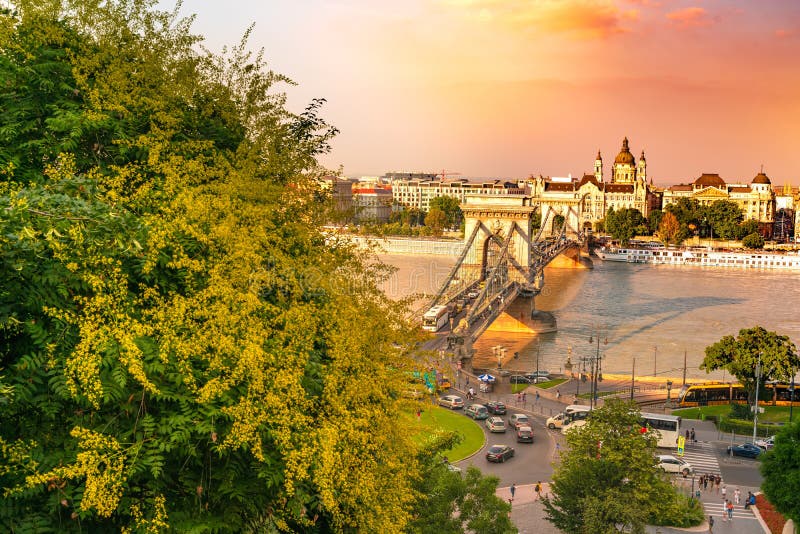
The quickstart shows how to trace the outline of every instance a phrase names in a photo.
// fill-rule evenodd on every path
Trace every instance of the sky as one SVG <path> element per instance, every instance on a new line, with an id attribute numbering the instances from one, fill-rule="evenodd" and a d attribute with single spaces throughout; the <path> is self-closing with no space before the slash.
<path id="1" fill-rule="evenodd" d="M 373 0 L 184 0 L 180 13 L 197 15 L 193 28 L 212 51 L 237 42 L 252 23 L 251 49 L 263 48 L 270 68 L 291 78 L 298 85 L 284 87 L 291 110 L 301 111 L 312 98 L 328 99 L 321 115 L 341 131 L 322 163 L 349 176 L 380 175 L 390 171 L 448 172 L 476 178 L 524 178 L 530 175 L 561 176 L 591 173 L 598 150 L 602 152 L 606 178 L 625 135 L 635 156 L 645 151 L 649 176 L 659 185 L 689 183 L 705 172 L 719 173 L 726 182 L 750 182 L 762 167 L 773 183 L 800 185 L 800 0 Z M 162 0 L 161 7 L 171 7 L 175 2 Z"/>

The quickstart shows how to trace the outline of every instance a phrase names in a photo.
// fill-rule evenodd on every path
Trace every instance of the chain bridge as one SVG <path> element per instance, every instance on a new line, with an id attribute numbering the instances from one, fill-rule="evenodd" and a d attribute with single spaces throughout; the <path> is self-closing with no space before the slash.
<path id="1" fill-rule="evenodd" d="M 461 205 L 465 220 L 465 244 L 459 258 L 429 306 L 447 305 L 454 310 L 459 310 L 458 303 L 468 303 L 451 324 L 450 344 L 471 345 L 518 296 L 533 298 L 541 292 L 544 284 L 544 268 L 560 255 L 565 254 L 578 257 L 584 242 L 584 234 L 581 228 L 583 198 L 557 206 L 537 204 L 535 198 L 523 195 L 468 195 L 465 203 Z M 542 221 L 535 231 L 534 218 Z"/>

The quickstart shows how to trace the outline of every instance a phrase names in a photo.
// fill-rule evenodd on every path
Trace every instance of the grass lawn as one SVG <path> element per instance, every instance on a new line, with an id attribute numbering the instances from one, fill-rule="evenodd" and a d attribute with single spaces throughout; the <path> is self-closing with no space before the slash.
<path id="1" fill-rule="evenodd" d="M 418 419 L 414 413 L 403 412 L 403 417 L 409 418 L 412 428 L 417 430 L 412 439 L 418 443 L 423 443 L 429 435 L 439 430 L 448 431 L 457 431 L 464 439 L 453 449 L 444 453 L 451 462 L 456 462 L 472 454 L 481 448 L 484 443 L 484 433 L 479 423 L 463 415 L 463 410 L 451 410 L 425 404 Z"/>
<path id="2" fill-rule="evenodd" d="M 715 405 L 710 406 L 673 410 L 672 414 L 682 416 L 680 417 L 691 419 L 700 419 L 704 416 L 729 416 L 730 412 L 730 405 Z M 759 414 L 759 423 L 768 423 L 789 422 L 789 407 L 775 406 L 766 406 L 763 413 Z M 796 408 L 794 411 L 798 411 L 798 417 L 800 417 L 800 409 Z"/>
<path id="3" fill-rule="evenodd" d="M 536 384 L 536 386 L 543 389 L 547 389 L 558 386 L 565 382 L 567 382 L 567 378 L 561 378 L 557 379 L 554 379 Z"/>

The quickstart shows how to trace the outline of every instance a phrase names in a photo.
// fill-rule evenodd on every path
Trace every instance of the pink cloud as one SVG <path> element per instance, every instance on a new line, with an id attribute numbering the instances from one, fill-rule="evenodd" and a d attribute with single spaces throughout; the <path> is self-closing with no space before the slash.
<path id="1" fill-rule="evenodd" d="M 774 35 L 779 38 L 787 38 L 795 36 L 798 33 L 794 30 L 790 29 L 786 29 L 780 28 L 782 29 L 777 29 L 774 31 Z"/>
<path id="2" fill-rule="evenodd" d="M 689 7 L 671 12 L 666 14 L 666 18 L 675 26 L 682 29 L 694 27 L 706 27 L 711 25 L 715 22 L 704 8 L 700 7 Z"/>

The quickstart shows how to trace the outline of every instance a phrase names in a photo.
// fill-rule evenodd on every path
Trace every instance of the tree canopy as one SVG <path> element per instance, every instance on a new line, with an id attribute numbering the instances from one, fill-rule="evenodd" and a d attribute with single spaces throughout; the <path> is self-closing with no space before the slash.
<path id="1" fill-rule="evenodd" d="M 605 219 L 605 230 L 615 239 L 619 240 L 622 246 L 627 246 L 632 238 L 637 235 L 643 235 L 648 233 L 648 229 L 647 222 L 639 210 L 632 208 L 623 208 L 616 212 L 613 207 L 608 210 Z"/>
<path id="2" fill-rule="evenodd" d="M 446 217 L 446 224 L 448 228 L 455 228 L 459 227 L 463 219 L 463 216 L 458 199 L 451 196 L 438 196 L 430 200 L 430 210 L 438 209 L 445 213 Z"/>
<path id="3" fill-rule="evenodd" d="M 664 212 L 660 219 L 660 223 L 658 229 L 659 236 L 662 242 L 666 245 L 679 243 L 680 241 L 681 232 L 680 225 L 676 217 L 670 212 Z"/>
<path id="4" fill-rule="evenodd" d="M 332 242 L 319 230 L 326 219 L 314 178 L 323 174 L 316 161 L 336 131 L 320 117 L 320 99 L 298 114 L 289 113 L 276 86 L 290 81 L 268 70 L 261 55 L 248 52 L 244 41 L 220 55 L 196 51 L 201 39 L 190 32 L 190 21 L 153 9 L 155 2 L 19 1 L 0 15 L 0 221 L 0 402 L 0 531 L 232 531 L 257 530 L 397 532 L 406 527 L 419 493 L 417 450 L 395 417 L 406 358 L 402 343 L 413 337 L 398 305 L 389 302 L 376 285 L 386 270 L 349 246 Z"/>
<path id="5" fill-rule="evenodd" d="M 775 446 L 761 459 L 761 473 L 765 477 L 761 487 L 769 501 L 780 512 L 785 516 L 792 519 L 797 524 L 800 520 L 800 422 L 796 422 L 783 428 L 775 437 Z"/>
<path id="6" fill-rule="evenodd" d="M 719 369 L 724 369 L 737 378 L 749 394 L 750 399 L 753 400 L 756 387 L 756 367 L 759 360 L 761 364 L 761 384 L 770 380 L 788 381 L 800 367 L 800 363 L 795 346 L 788 337 L 769 331 L 759 326 L 746 329 L 741 329 L 736 337 L 729 335 L 705 349 L 705 356 L 700 368 L 709 372 Z"/>
<path id="7" fill-rule="evenodd" d="M 642 533 L 646 524 L 685 526 L 700 523 L 704 514 L 697 504 L 690 504 L 678 493 L 655 465 L 657 436 L 651 432 L 642 432 L 639 411 L 633 403 L 610 399 L 602 408 L 594 410 L 584 426 L 573 429 L 566 436 L 568 449 L 561 452 L 561 463 L 556 468 L 551 485 L 552 497 L 543 499 L 548 521 L 566 533 L 606 533 L 622 531 L 636 533 Z"/>

